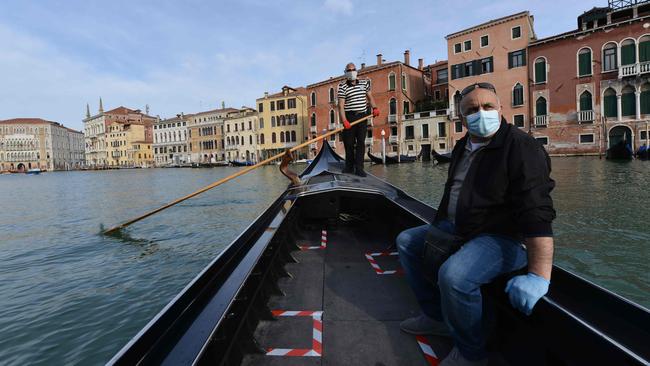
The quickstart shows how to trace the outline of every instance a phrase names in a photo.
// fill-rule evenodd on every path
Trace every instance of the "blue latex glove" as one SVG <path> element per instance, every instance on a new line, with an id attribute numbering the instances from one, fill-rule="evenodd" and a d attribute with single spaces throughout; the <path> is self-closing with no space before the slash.
<path id="1" fill-rule="evenodd" d="M 514 277 L 508 281 L 505 290 L 509 297 L 511 304 L 517 309 L 527 315 L 530 315 L 534 306 L 540 298 L 548 292 L 550 281 L 534 273 L 529 273 L 526 275 L 522 275 Z"/>

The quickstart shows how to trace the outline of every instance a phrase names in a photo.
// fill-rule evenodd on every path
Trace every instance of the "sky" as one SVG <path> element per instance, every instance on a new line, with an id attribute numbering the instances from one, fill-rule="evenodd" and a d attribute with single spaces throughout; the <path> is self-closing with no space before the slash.
<path id="1" fill-rule="evenodd" d="M 167 118 L 182 112 L 186 114 L 220 107 L 222 101 L 229 107 L 254 106 L 256 98 L 262 97 L 265 91 L 278 92 L 283 85 L 304 86 L 341 74 L 347 62 L 375 64 L 378 52 L 388 61 L 403 60 L 403 50 L 410 49 L 412 65 L 423 57 L 426 65 L 446 58 L 446 35 L 489 20 L 526 10 L 534 14 L 536 35 L 541 38 L 575 29 L 577 16 L 595 6 L 607 6 L 607 0 L 555 0 L 533 1 L 511 0 L 300 0 L 177 1 L 1 0 L 0 5 L 0 119 L 35 117 L 59 122 L 82 131 L 87 102 L 95 114 L 101 96 L 105 110 L 121 106 L 143 110 L 149 104 L 150 114 Z"/>

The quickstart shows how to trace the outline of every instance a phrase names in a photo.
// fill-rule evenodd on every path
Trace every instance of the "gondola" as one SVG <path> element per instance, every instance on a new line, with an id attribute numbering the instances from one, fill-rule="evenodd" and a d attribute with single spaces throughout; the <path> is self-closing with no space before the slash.
<path id="1" fill-rule="evenodd" d="M 399 331 L 400 321 L 419 312 L 417 303 L 400 269 L 393 244 L 398 233 L 406 228 L 429 222 L 435 214 L 435 209 L 407 194 L 398 188 L 371 175 L 364 178 L 341 173 L 344 162 L 327 144 L 323 144 L 318 156 L 300 175 L 300 184 L 292 184 L 130 341 L 108 363 L 115 365 L 311 365 L 435 365 L 451 348 L 446 338 L 412 336 Z M 650 311 L 556 266 L 554 266 L 550 292 L 540 300 L 529 318 L 511 307 L 503 290 L 508 275 L 481 289 L 494 317 L 489 340 L 491 365 L 646 365 L 650 360 Z"/>
<path id="2" fill-rule="evenodd" d="M 633 158 L 633 152 L 629 144 L 626 143 L 624 139 L 616 144 L 607 149 L 606 156 L 607 159 L 618 160 L 629 160 Z"/>
<path id="3" fill-rule="evenodd" d="M 232 160 L 228 162 L 233 166 L 250 166 L 255 165 L 255 162 L 249 161 L 240 161 Z"/>
<path id="4" fill-rule="evenodd" d="M 432 155 L 437 163 L 440 164 L 448 163 L 451 162 L 451 153 L 440 154 L 434 149 L 432 149 Z"/>
<path id="5" fill-rule="evenodd" d="M 409 163 L 417 161 L 417 156 L 400 155 L 399 161 L 397 156 L 388 156 L 388 154 L 385 158 L 386 164 Z M 382 158 L 374 155 L 368 150 L 367 154 L 373 164 L 383 164 Z"/>

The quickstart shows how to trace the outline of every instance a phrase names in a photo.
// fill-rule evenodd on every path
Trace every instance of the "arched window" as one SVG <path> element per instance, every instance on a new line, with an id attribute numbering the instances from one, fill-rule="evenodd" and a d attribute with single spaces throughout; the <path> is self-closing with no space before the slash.
<path id="1" fill-rule="evenodd" d="M 253 143 L 252 135 L 249 135 L 249 144 L 252 145 Z"/>
<path id="2" fill-rule="evenodd" d="M 335 114 L 334 110 L 330 110 L 329 115 L 329 122 L 330 124 L 334 124 L 335 122 Z"/>
<path id="3" fill-rule="evenodd" d="M 631 39 L 627 39 L 621 43 L 621 66 L 630 65 L 636 63 L 636 50 L 635 41 Z"/>
<path id="4" fill-rule="evenodd" d="M 650 114 L 650 83 L 646 83 L 641 86 L 640 104 L 641 114 Z"/>
<path id="5" fill-rule="evenodd" d="M 284 132 L 281 131 L 280 134 L 280 142 L 285 142 L 285 137 Z"/>
<path id="6" fill-rule="evenodd" d="M 407 78 L 405 73 L 402 73 L 401 81 L 401 85 L 403 90 L 407 90 Z"/>
<path id="7" fill-rule="evenodd" d="M 602 63 L 603 67 L 603 71 L 609 71 L 616 70 L 618 65 L 617 60 L 617 47 L 616 43 L 611 42 L 604 45 L 603 50 Z"/>
<path id="8" fill-rule="evenodd" d="M 512 96 L 512 105 L 515 106 L 520 106 L 524 104 L 524 90 L 523 86 L 519 83 L 518 83 L 513 87 Z"/>
<path id="9" fill-rule="evenodd" d="M 286 124 L 285 116 L 280 116 L 279 119 L 280 123 L 279 121 L 278 125 L 285 126 Z"/>
<path id="10" fill-rule="evenodd" d="M 272 143 L 276 143 L 277 139 L 276 137 L 276 133 L 274 131 L 272 134 Z"/>
<path id="11" fill-rule="evenodd" d="M 644 35 L 644 36 L 640 38 L 638 46 L 639 52 L 639 62 L 646 62 L 650 61 L 650 35 Z"/>
<path id="12" fill-rule="evenodd" d="M 310 125 L 312 126 L 316 126 L 316 114 L 314 113 L 312 113 L 310 121 Z"/>
<path id="13" fill-rule="evenodd" d="M 265 144 L 264 138 L 264 134 L 262 134 L 264 133 L 260 134 L 260 144 Z"/>
<path id="14" fill-rule="evenodd" d="M 538 57 L 540 58 L 537 58 L 534 64 L 534 77 L 535 83 L 544 83 L 548 80 L 546 79 L 547 75 L 546 59 L 542 57 Z"/>
<path id="15" fill-rule="evenodd" d="M 335 99 L 334 90 L 331 86 L 329 89 L 329 101 L 330 103 L 334 103 Z"/>
<path id="16" fill-rule="evenodd" d="M 291 131 L 291 140 L 292 142 L 296 142 L 296 131 Z"/>
<path id="17" fill-rule="evenodd" d="M 286 131 L 285 134 L 285 141 L 287 142 L 291 142 L 291 136 L 289 131 Z"/>
<path id="18" fill-rule="evenodd" d="M 545 98 L 543 97 L 539 97 L 536 101 L 536 116 L 540 116 L 547 115 L 547 103 Z"/>
<path id="19" fill-rule="evenodd" d="M 636 105 L 635 90 L 632 86 L 628 85 L 623 88 L 622 92 L 621 101 L 622 112 L 622 116 L 636 116 Z"/>
<path id="20" fill-rule="evenodd" d="M 580 106 L 580 111 L 590 111 L 593 109 L 592 98 L 592 94 L 588 91 L 584 91 L 580 96 L 579 100 Z"/>
<path id="21" fill-rule="evenodd" d="M 272 116 L 271 119 L 271 127 L 275 127 L 276 125 L 276 123 L 275 116 Z"/>
<path id="22" fill-rule="evenodd" d="M 391 98 L 389 102 L 389 115 L 396 115 L 397 113 L 396 99 L 395 98 Z"/>
<path id="23" fill-rule="evenodd" d="M 617 116 L 617 101 L 616 92 L 612 88 L 608 88 L 603 94 L 603 103 L 604 113 L 605 117 L 616 118 Z"/>
<path id="24" fill-rule="evenodd" d="M 388 77 L 388 81 L 389 89 L 390 91 L 394 91 L 396 86 L 396 77 L 394 73 L 392 72 L 391 72 Z"/>
<path id="25" fill-rule="evenodd" d="M 311 106 L 315 106 L 316 104 L 316 96 L 315 92 L 312 92 L 310 96 L 310 98 Z"/>
<path id="26" fill-rule="evenodd" d="M 583 48 L 578 51 L 578 77 L 588 76 L 592 74 L 592 58 L 591 49 L 587 48 Z"/>

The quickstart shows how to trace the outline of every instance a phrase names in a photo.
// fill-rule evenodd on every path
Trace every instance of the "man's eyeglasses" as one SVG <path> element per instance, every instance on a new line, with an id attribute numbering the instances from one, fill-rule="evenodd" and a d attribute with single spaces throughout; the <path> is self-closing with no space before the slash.
<path id="1" fill-rule="evenodd" d="M 490 83 L 484 82 L 478 82 L 480 83 L 475 83 L 463 89 L 460 95 L 462 97 L 466 96 L 468 94 L 472 91 L 476 89 L 485 89 L 490 90 L 496 94 L 496 90 L 494 86 Z"/>

